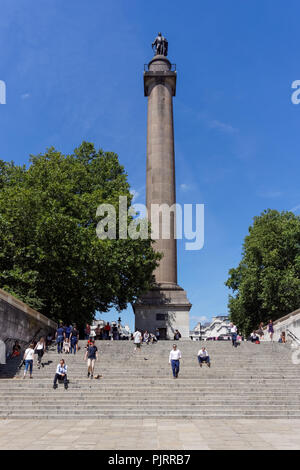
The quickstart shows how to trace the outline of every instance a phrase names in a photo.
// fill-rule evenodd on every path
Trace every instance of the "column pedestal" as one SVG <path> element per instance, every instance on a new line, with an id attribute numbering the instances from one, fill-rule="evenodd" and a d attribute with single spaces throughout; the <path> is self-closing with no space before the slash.
<path id="1" fill-rule="evenodd" d="M 162 284 L 152 289 L 141 297 L 133 306 L 135 317 L 135 325 L 136 329 L 147 330 L 154 333 L 157 327 L 160 331 L 161 339 L 168 339 L 173 340 L 175 329 L 179 330 L 183 339 L 189 339 L 189 313 L 191 306 L 187 298 L 186 292 L 180 287 L 176 285 L 172 285 Z"/>

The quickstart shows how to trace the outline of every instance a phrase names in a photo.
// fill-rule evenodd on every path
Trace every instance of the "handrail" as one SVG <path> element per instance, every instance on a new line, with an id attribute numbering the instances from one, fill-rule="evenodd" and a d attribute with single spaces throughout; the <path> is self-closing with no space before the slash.
<path id="1" fill-rule="evenodd" d="M 43 328 L 39 328 L 34 335 L 30 341 L 26 342 L 25 341 L 25 346 L 29 345 L 30 344 L 34 341 L 36 337 L 42 329 Z M 6 344 L 7 341 L 12 341 L 10 340 L 17 341 L 23 341 L 19 339 L 21 338 L 7 337 L 6 339 L 5 337 L 4 343 Z"/>
<path id="2" fill-rule="evenodd" d="M 288 329 L 286 329 L 287 333 L 288 337 L 289 336 L 300 345 L 300 339 L 293 333 Z"/>

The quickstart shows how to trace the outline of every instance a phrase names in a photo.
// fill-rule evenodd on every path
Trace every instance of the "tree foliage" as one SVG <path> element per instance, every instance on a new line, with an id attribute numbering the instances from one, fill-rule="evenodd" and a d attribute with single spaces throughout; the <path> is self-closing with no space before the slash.
<path id="1" fill-rule="evenodd" d="M 242 259 L 238 267 L 230 270 L 228 279 L 225 284 L 233 291 L 234 295 L 229 295 L 229 308 L 231 320 L 237 324 L 246 335 L 258 326 L 260 322 L 266 322 L 270 319 L 275 320 L 300 307 L 300 217 L 295 215 L 291 212 L 280 212 L 269 209 L 254 219 L 254 223 L 249 229 L 249 234 L 244 239 Z"/>
<path id="2" fill-rule="evenodd" d="M 17 166 L 13 163 L 0 162 L 0 287 L 15 295 L 28 304 L 53 320 L 73 321 L 80 325 L 87 321 L 91 321 L 96 311 L 106 311 L 113 306 L 120 310 L 126 308 L 127 303 L 132 302 L 151 286 L 153 279 L 152 273 L 161 257 L 153 251 L 151 240 L 132 239 L 100 240 L 96 235 L 97 218 L 96 211 L 98 206 L 103 203 L 113 204 L 118 215 L 119 195 L 128 197 L 128 208 L 132 198 L 124 169 L 119 163 L 117 154 L 109 152 L 96 151 L 92 143 L 83 142 L 71 155 L 64 155 L 53 148 L 48 149 L 46 153 L 31 157 L 29 168 Z"/>

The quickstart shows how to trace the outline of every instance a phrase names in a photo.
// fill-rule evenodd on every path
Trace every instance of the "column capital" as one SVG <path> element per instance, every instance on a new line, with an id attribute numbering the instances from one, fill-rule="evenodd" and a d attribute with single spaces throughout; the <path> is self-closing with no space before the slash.
<path id="1" fill-rule="evenodd" d="M 149 64 L 145 66 L 144 77 L 144 95 L 148 97 L 152 89 L 156 84 L 168 84 L 170 87 L 172 92 L 172 96 L 176 96 L 176 82 L 177 78 L 176 65 L 171 63 L 166 57 L 161 55 L 158 55 L 153 57 Z"/>

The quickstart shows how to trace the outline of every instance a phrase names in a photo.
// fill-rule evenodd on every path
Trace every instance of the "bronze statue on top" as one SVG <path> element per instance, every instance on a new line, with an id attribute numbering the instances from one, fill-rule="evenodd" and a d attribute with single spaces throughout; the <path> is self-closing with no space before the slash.
<path id="1" fill-rule="evenodd" d="M 160 31 L 152 44 L 152 49 L 155 48 L 155 55 L 160 55 L 167 56 L 168 52 L 168 43 L 167 39 L 162 36 L 161 32 Z"/>

